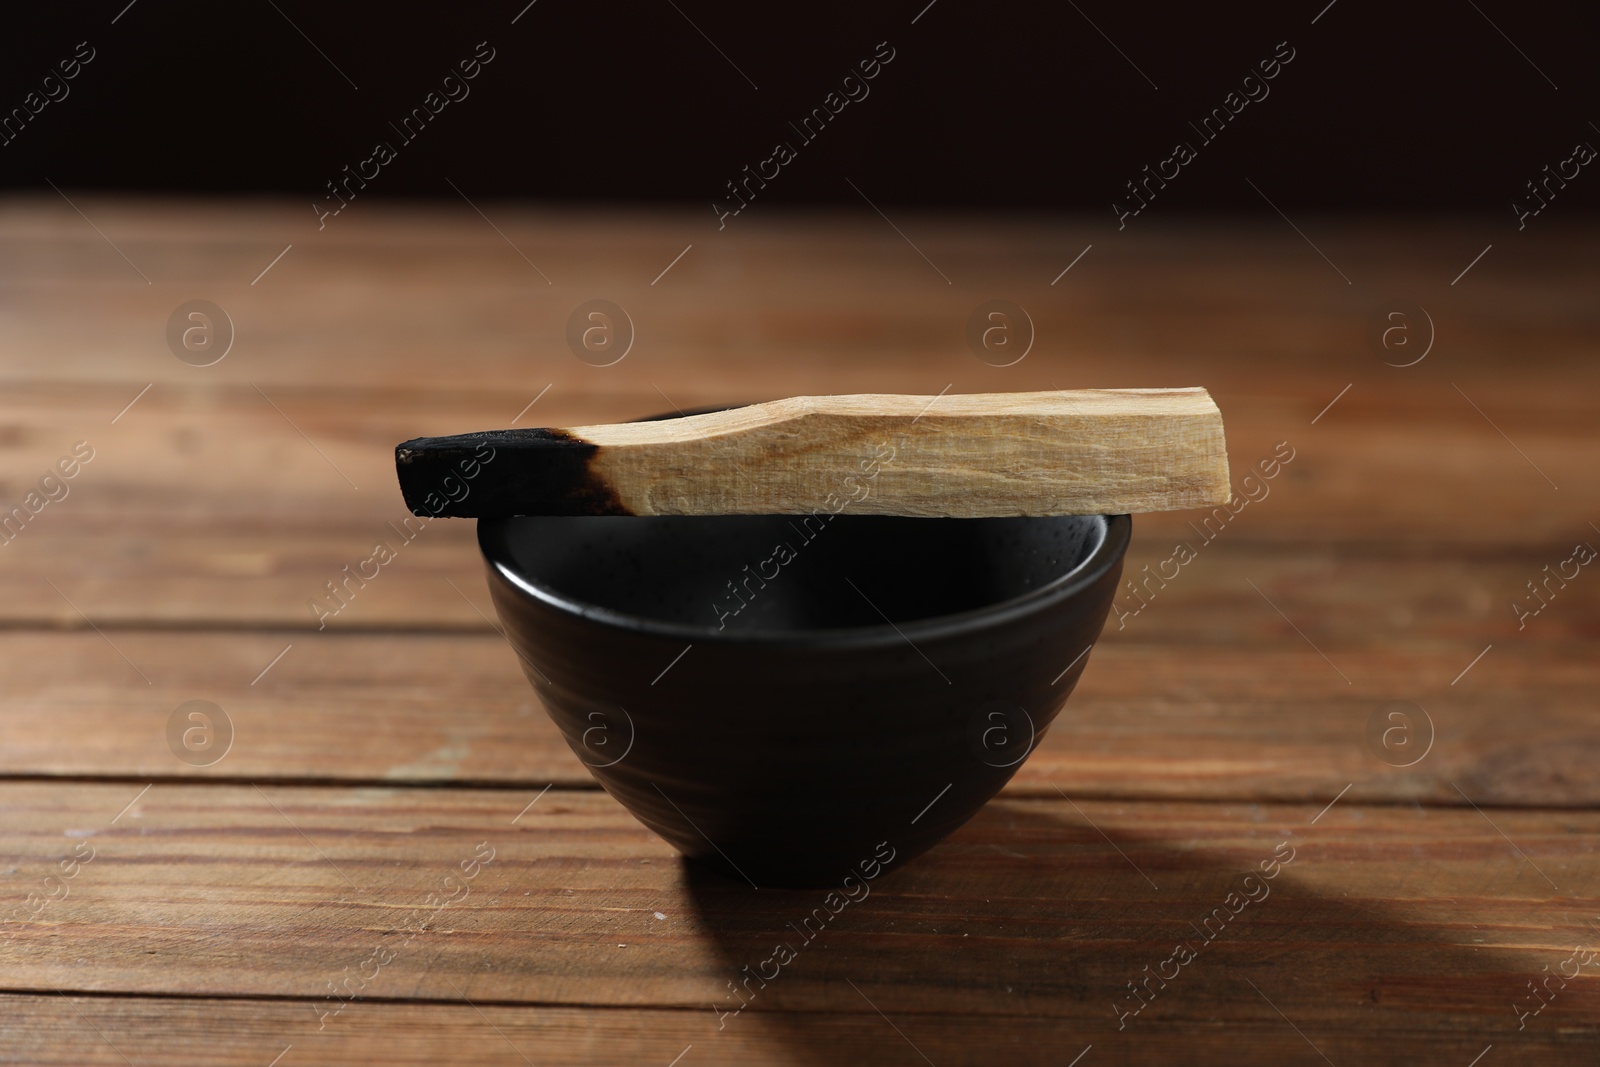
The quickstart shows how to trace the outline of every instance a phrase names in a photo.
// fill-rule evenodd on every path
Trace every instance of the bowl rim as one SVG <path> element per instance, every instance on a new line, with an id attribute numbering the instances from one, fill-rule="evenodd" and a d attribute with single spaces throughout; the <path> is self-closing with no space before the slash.
<path id="1" fill-rule="evenodd" d="M 678 640 L 693 644 L 775 648 L 864 647 L 955 637 L 998 626 L 1044 610 L 1085 591 L 1121 562 L 1131 538 L 1131 515 L 1078 516 L 1099 520 L 1099 542 L 1076 567 L 1027 592 L 980 608 L 881 625 L 819 629 L 726 630 L 710 626 L 660 620 L 581 602 L 528 579 L 514 566 L 509 533 L 517 517 L 479 518 L 477 526 L 478 545 L 491 572 L 523 597 L 576 622 L 630 634 Z M 1034 519 L 1063 518 L 1069 516 L 1025 516 Z M 616 517 L 616 522 L 631 521 L 631 517 Z"/>

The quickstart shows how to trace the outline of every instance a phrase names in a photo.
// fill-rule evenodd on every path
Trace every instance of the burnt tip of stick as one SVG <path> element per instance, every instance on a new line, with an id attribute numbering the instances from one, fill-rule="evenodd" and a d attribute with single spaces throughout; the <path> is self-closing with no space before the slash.
<path id="1" fill-rule="evenodd" d="M 512 429 L 408 440 L 395 447 L 396 471 L 406 505 L 413 515 L 428 517 L 480 517 L 629 514 L 610 485 L 592 469 L 592 461 L 600 447 L 562 429 Z"/>

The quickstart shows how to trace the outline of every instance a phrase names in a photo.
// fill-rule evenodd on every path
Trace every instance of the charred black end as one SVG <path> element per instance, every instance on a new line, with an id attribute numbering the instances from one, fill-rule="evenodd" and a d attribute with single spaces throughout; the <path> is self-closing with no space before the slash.
<path id="1" fill-rule="evenodd" d="M 592 462 L 600 447 L 560 429 L 495 430 L 446 437 L 413 439 L 396 446 L 396 468 L 405 504 L 414 515 L 431 517 L 494 517 L 548 515 L 630 515 L 611 486 L 593 471 Z"/>

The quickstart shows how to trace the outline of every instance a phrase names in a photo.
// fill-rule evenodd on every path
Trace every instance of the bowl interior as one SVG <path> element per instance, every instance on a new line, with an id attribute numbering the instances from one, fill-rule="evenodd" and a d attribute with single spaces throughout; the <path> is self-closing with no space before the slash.
<path id="1" fill-rule="evenodd" d="M 656 517 L 530 517 L 503 520 L 484 537 L 485 546 L 531 591 L 573 607 L 674 626 L 755 634 L 879 627 L 974 611 L 1033 594 L 1070 578 L 1107 539 L 1107 520 L 1103 516 L 937 519 L 837 514 L 830 517 L 768 516 Z"/>

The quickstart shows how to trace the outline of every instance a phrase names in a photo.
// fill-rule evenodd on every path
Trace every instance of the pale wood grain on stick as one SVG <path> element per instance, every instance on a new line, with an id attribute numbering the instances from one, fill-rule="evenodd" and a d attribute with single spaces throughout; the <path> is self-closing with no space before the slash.
<path id="1" fill-rule="evenodd" d="M 416 514 L 466 516 L 593 514 L 672 515 L 853 513 L 923 517 L 966 517 L 1153 512 L 1226 504 L 1231 494 L 1221 412 L 1204 388 L 1110 389 L 923 396 L 884 394 L 805 396 L 673 419 L 546 430 L 511 430 L 407 441 L 396 449 L 396 463 L 406 501 Z"/>

